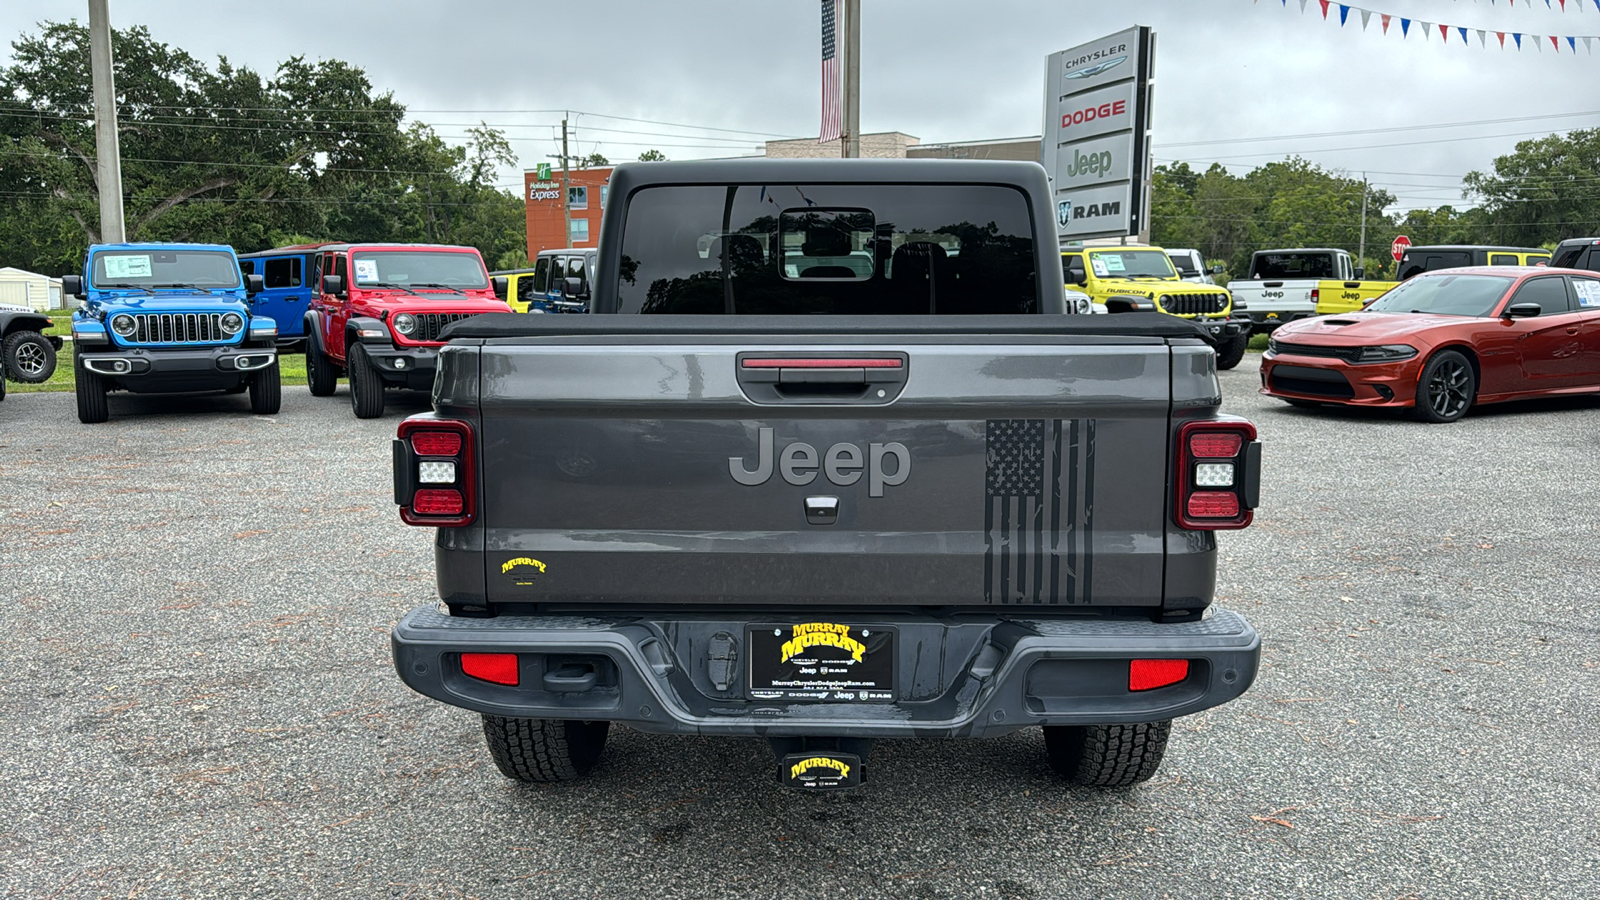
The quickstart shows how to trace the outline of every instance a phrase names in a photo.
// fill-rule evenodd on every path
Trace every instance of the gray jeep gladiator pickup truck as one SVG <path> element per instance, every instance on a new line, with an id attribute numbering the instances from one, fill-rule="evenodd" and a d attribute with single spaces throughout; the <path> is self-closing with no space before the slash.
<path id="1" fill-rule="evenodd" d="M 785 785 L 811 790 L 857 785 L 873 738 L 989 737 L 1041 726 L 1052 766 L 1076 782 L 1117 787 L 1149 779 L 1161 761 L 1172 720 L 1237 698 L 1257 674 L 1259 637 L 1242 616 L 1213 607 L 1218 530 L 1247 527 L 1259 494 L 1260 446 L 1250 422 L 1222 415 L 1214 351 L 1193 323 L 1154 313 L 1066 315 L 1048 183 L 1039 165 L 1004 161 L 813 161 L 663 162 L 615 170 L 589 316 L 483 315 L 452 325 L 438 361 L 433 412 L 404 420 L 394 443 L 394 495 L 405 523 L 435 527 L 439 604 L 412 610 L 392 630 L 393 661 L 404 682 L 425 695 L 481 714 L 491 757 L 506 776 L 527 781 L 569 780 L 596 764 L 613 721 L 646 732 L 767 737 Z"/>

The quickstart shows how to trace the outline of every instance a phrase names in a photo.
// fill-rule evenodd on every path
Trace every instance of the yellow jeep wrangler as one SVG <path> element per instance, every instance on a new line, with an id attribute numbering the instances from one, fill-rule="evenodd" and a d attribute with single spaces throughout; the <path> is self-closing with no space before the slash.
<path id="1" fill-rule="evenodd" d="M 1249 342 L 1251 323 L 1226 288 L 1183 281 L 1163 248 L 1148 246 L 1075 247 L 1061 253 L 1066 286 L 1087 293 L 1094 304 L 1112 312 L 1151 310 L 1192 320 L 1209 330 L 1216 344 L 1218 369 L 1231 369 L 1239 364 Z"/>

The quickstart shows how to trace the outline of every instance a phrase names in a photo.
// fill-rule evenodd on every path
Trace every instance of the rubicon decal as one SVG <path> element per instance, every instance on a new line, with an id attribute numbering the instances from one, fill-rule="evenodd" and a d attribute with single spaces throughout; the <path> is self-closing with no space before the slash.
<path id="1" fill-rule="evenodd" d="M 856 662 L 862 662 L 866 651 L 865 645 L 850 636 L 850 626 L 828 623 L 808 623 L 794 626 L 793 631 L 794 637 L 781 646 L 781 662 L 787 662 L 796 655 L 809 648 L 819 646 L 833 647 L 847 651 Z"/>
<path id="2" fill-rule="evenodd" d="M 728 457 L 728 466 L 731 477 L 740 485 L 755 486 L 768 483 L 776 467 L 785 482 L 797 486 L 808 485 L 816 479 L 820 470 L 831 483 L 840 486 L 851 486 L 860 481 L 865 470 L 869 497 L 879 498 L 884 496 L 885 487 L 902 485 L 910 476 L 912 461 L 909 449 L 900 442 L 870 443 L 865 451 L 857 444 L 836 443 L 820 456 L 816 447 L 804 442 L 791 443 L 775 456 L 774 428 L 763 427 L 758 430 L 757 462 L 754 469 L 748 468 L 744 457 Z"/>

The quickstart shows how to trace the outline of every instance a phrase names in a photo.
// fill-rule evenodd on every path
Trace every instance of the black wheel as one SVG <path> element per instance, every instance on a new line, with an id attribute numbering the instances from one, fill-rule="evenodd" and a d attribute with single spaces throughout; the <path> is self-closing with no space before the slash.
<path id="1" fill-rule="evenodd" d="M 2 349 L 5 371 L 8 377 L 20 383 L 36 384 L 46 382 L 56 370 L 56 350 L 48 339 L 36 331 L 18 331 L 5 338 Z"/>
<path id="2" fill-rule="evenodd" d="M 383 386 L 381 376 L 372 368 L 365 351 L 359 344 L 354 344 L 348 352 L 348 370 L 352 407 L 356 418 L 369 419 L 382 416 L 384 409 Z"/>
<path id="3" fill-rule="evenodd" d="M 497 767 L 505 777 L 526 782 L 556 782 L 573 780 L 592 769 L 601 756 L 611 723 L 604 721 L 589 722 L 572 720 L 509 718 L 484 714 L 482 718 L 484 731 L 490 753 Z"/>
<path id="4" fill-rule="evenodd" d="M 256 414 L 271 415 L 278 413 L 281 406 L 281 382 L 278 362 L 275 360 L 270 366 L 252 373 L 249 380 L 249 391 L 252 412 Z"/>
<path id="5" fill-rule="evenodd" d="M 1080 726 L 1045 726 L 1043 730 L 1050 763 L 1058 773 L 1079 784 L 1103 787 L 1125 787 L 1148 780 L 1159 768 L 1170 733 L 1171 719 L 1151 723 Z"/>
<path id="6" fill-rule="evenodd" d="M 1475 375 L 1469 361 L 1459 351 L 1445 350 L 1434 355 L 1423 367 L 1417 388 L 1413 417 L 1419 421 L 1430 423 L 1447 423 L 1456 421 L 1463 417 L 1471 406 L 1475 396 Z"/>
<path id="7" fill-rule="evenodd" d="M 75 389 L 78 416 L 81 422 L 90 424 L 107 422 L 109 415 L 106 384 L 101 376 L 88 370 L 79 362 L 74 365 Z"/>
<path id="8" fill-rule="evenodd" d="M 320 348 L 315 338 L 307 338 L 305 354 L 310 393 L 314 396 L 323 397 L 332 395 L 337 388 L 338 369 Z"/>
<path id="9" fill-rule="evenodd" d="M 1237 366 L 1242 360 L 1246 352 L 1250 338 L 1247 333 L 1242 333 L 1220 343 L 1216 348 L 1217 360 L 1217 369 L 1222 370 L 1228 370 Z"/>
<path id="10" fill-rule="evenodd" d="M 1297 408 L 1309 409 L 1320 408 L 1323 404 L 1319 401 L 1291 398 L 1282 398 L 1290 405 Z"/>

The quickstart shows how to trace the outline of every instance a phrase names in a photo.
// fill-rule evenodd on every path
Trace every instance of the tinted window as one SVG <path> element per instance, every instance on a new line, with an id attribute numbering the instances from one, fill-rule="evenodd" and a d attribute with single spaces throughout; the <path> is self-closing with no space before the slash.
<path id="1" fill-rule="evenodd" d="M 466 252 L 426 250 L 401 251 L 359 251 L 354 254 L 355 285 L 374 287 L 383 285 L 434 286 L 481 289 L 488 286 L 487 276 L 478 255 Z"/>
<path id="2" fill-rule="evenodd" d="M 1488 260 L 1488 265 L 1519 265 L 1518 257 L 1513 254 L 1494 253 L 1489 255 Z"/>
<path id="3" fill-rule="evenodd" d="M 340 253 L 335 256 L 332 274 L 339 276 L 344 282 L 345 289 L 348 289 L 350 285 L 346 277 L 347 273 L 347 269 L 346 254 Z"/>
<path id="4" fill-rule="evenodd" d="M 1252 277 L 1269 280 L 1289 279 L 1328 278 L 1336 277 L 1333 255 L 1325 253 L 1260 253 L 1252 259 Z"/>
<path id="5" fill-rule="evenodd" d="M 539 256 L 536 261 L 534 272 L 529 282 L 531 291 L 541 293 L 546 292 L 549 274 L 549 257 Z"/>
<path id="6" fill-rule="evenodd" d="M 1461 250 L 1457 251 L 1416 251 L 1405 253 L 1400 264 L 1400 278 L 1404 280 L 1421 273 L 1441 269 L 1473 265 L 1472 251 Z"/>
<path id="7" fill-rule="evenodd" d="M 239 267 L 242 274 L 253 274 L 255 271 L 255 260 L 241 260 L 239 263 Z"/>
<path id="8" fill-rule="evenodd" d="M 1393 288 L 1366 308 L 1370 311 L 1396 313 L 1420 313 L 1477 317 L 1489 316 L 1514 280 L 1507 277 L 1483 275 L 1430 275 L 1412 279 Z"/>
<path id="9" fill-rule="evenodd" d="M 1564 279 L 1560 277 L 1544 277 L 1533 279 L 1524 283 L 1510 301 L 1511 305 L 1537 303 L 1541 308 L 1541 315 L 1564 314 L 1570 310 L 1567 287 Z"/>
<path id="10" fill-rule="evenodd" d="M 1574 290 L 1576 303 L 1579 309 L 1584 310 L 1600 309 L 1600 279 L 1575 277 L 1571 279 Z"/>
<path id="11" fill-rule="evenodd" d="M 621 312 L 792 314 L 1030 313 L 1037 311 L 1032 220 L 1026 198 L 1013 188 L 972 185 L 782 185 L 658 187 L 637 191 L 628 201 L 618 292 Z M 824 219 L 831 219 L 832 234 L 808 233 L 823 228 Z M 827 266 L 850 274 L 825 275 Z"/>
<path id="12" fill-rule="evenodd" d="M 516 282 L 515 296 L 517 301 L 525 303 L 534 299 L 537 274 L 521 274 L 515 276 Z"/>
<path id="13" fill-rule="evenodd" d="M 1595 246 L 1590 248 L 1587 254 L 1580 263 L 1575 266 L 1578 268 L 1600 272 L 1600 246 Z"/>
<path id="14" fill-rule="evenodd" d="M 1586 249 L 1582 244 L 1568 247 L 1558 247 L 1550 264 L 1554 267 L 1569 268 L 1582 268 L 1580 261 L 1584 255 Z"/>
<path id="15" fill-rule="evenodd" d="M 1199 270 L 1193 263 L 1192 259 L 1188 257 L 1178 256 L 1172 256 L 1172 262 L 1179 274 L 1185 277 L 1192 277 L 1200 274 Z"/>
<path id="16" fill-rule="evenodd" d="M 264 261 L 264 274 L 265 288 L 292 288 L 301 286 L 302 282 L 301 259 L 297 257 L 270 259 Z"/>
<path id="17" fill-rule="evenodd" d="M 565 259 L 565 277 L 578 278 L 580 282 L 579 293 L 586 292 L 588 283 L 585 270 L 583 257 L 578 256 Z"/>

